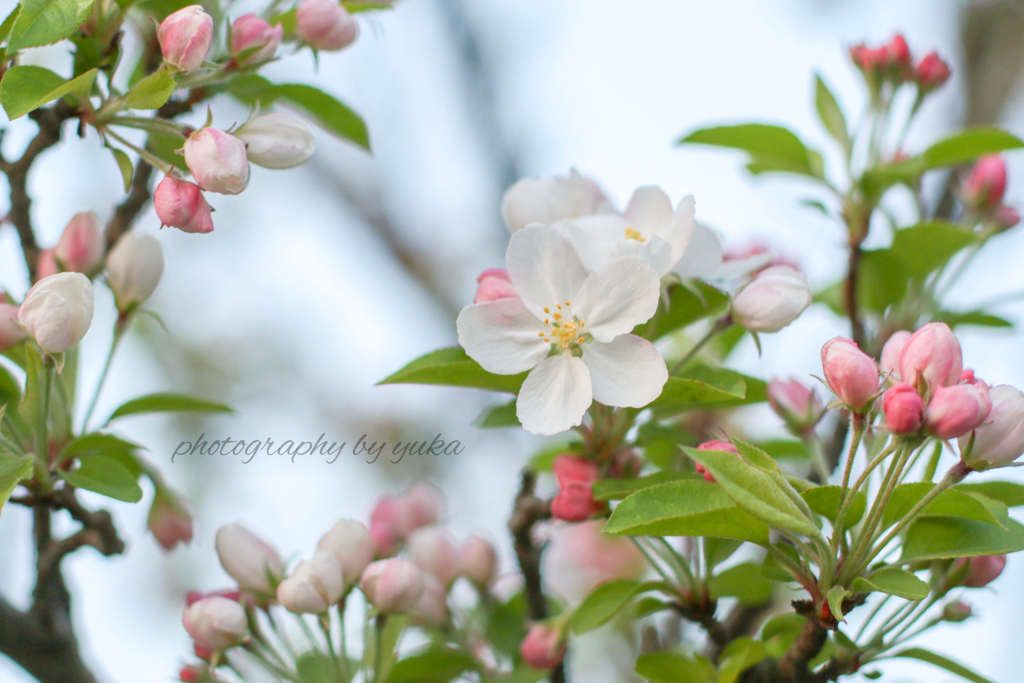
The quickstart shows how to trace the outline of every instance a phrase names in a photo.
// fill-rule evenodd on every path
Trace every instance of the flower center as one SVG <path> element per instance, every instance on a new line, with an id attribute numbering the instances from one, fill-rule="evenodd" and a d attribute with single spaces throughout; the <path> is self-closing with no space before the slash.
<path id="1" fill-rule="evenodd" d="M 631 227 L 630 227 L 625 230 L 625 239 L 630 239 L 635 240 L 641 243 L 646 242 L 646 238 L 643 236 L 641 232 Z"/>
<path id="2" fill-rule="evenodd" d="M 567 301 L 560 305 L 556 305 L 554 313 L 547 306 L 543 310 L 547 316 L 543 323 L 549 326 L 549 331 L 537 333 L 544 341 L 552 344 L 552 353 L 559 353 L 566 350 L 576 353 L 579 345 L 590 341 L 590 335 L 583 332 L 585 321 L 572 314 L 570 309 L 571 303 Z"/>

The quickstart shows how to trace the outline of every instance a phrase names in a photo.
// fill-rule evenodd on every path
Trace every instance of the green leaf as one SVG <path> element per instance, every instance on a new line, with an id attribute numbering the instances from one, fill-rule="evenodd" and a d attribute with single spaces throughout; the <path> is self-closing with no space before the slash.
<path id="1" fill-rule="evenodd" d="M 997 525 L 1006 528 L 1007 514 L 1005 506 L 995 500 L 978 498 L 981 494 L 972 495 L 957 488 L 949 488 L 941 493 L 922 511 L 922 515 L 938 515 L 959 517 Z M 900 485 L 895 489 L 883 514 L 882 529 L 887 528 L 906 516 L 915 505 L 933 488 L 934 484 L 927 482 L 915 482 Z"/>
<path id="2" fill-rule="evenodd" d="M 1014 553 L 1024 550 L 1024 525 L 1009 519 L 1006 531 L 993 524 L 955 517 L 923 517 L 908 527 L 902 549 L 901 564 L 913 561 Z"/>
<path id="3" fill-rule="evenodd" d="M 721 664 L 719 668 L 717 683 L 736 683 L 741 673 L 766 657 L 765 647 L 763 643 L 745 637 L 741 637 L 731 642 L 723 651 Z"/>
<path id="4" fill-rule="evenodd" d="M 134 168 L 130 157 L 122 150 L 112 147 L 107 147 L 112 154 L 121 172 L 125 191 L 129 191 L 134 172 Z"/>
<path id="5" fill-rule="evenodd" d="M 769 171 L 790 172 L 820 178 L 820 168 L 815 167 L 820 161 L 813 160 L 812 153 L 796 135 L 787 129 L 779 126 L 760 124 L 743 124 L 732 126 L 726 126 L 697 130 L 679 139 L 678 144 L 703 144 L 742 150 L 747 152 L 750 156 L 749 170 L 754 174 Z"/>
<path id="6" fill-rule="evenodd" d="M 481 667 L 472 656 L 462 651 L 442 645 L 436 644 L 406 657 L 396 663 L 387 679 L 387 683 L 447 683 L 459 678 L 468 671 L 478 671 Z"/>
<path id="7" fill-rule="evenodd" d="M 697 655 L 685 654 L 667 650 L 663 650 L 641 654 L 637 659 L 635 669 L 637 675 L 649 681 L 656 683 L 712 683 L 715 679 L 715 668 L 709 661 Z"/>
<path id="8" fill-rule="evenodd" d="M 842 601 L 852 593 L 839 585 L 835 585 L 829 590 L 826 596 L 831 613 L 839 622 L 845 622 L 844 613 L 842 607 Z"/>
<path id="9" fill-rule="evenodd" d="M 679 284 L 671 285 L 668 289 L 668 309 L 664 309 L 664 300 L 658 313 L 647 322 L 634 329 L 633 333 L 653 341 L 702 319 L 723 313 L 728 305 L 729 299 L 727 295 L 718 289 L 701 282 L 695 282 L 693 288 Z"/>
<path id="10" fill-rule="evenodd" d="M 734 539 L 710 538 L 705 538 L 704 543 L 705 561 L 713 568 L 728 559 L 742 546 L 742 542 Z"/>
<path id="11" fill-rule="evenodd" d="M 333 659 L 326 654 L 313 649 L 302 653 L 296 660 L 296 672 L 300 683 L 342 683 L 349 679 L 342 679 L 338 677 L 338 669 Z"/>
<path id="12" fill-rule="evenodd" d="M 897 658 L 913 659 L 925 662 L 946 670 L 974 683 L 993 683 L 992 681 L 956 662 L 945 657 L 922 648 L 910 648 L 893 654 L 892 657 Z"/>
<path id="13" fill-rule="evenodd" d="M 146 110 L 157 109 L 164 105 L 176 88 L 175 78 L 167 68 L 160 68 L 134 86 L 126 95 L 125 105 L 130 109 L 139 109 Z"/>
<path id="14" fill-rule="evenodd" d="M 998 328 L 1013 328 L 1014 324 L 1007 319 L 978 310 L 964 312 L 940 311 L 933 316 L 933 321 L 946 323 L 952 328 L 964 325 Z"/>
<path id="15" fill-rule="evenodd" d="M 786 565 L 778 561 L 773 554 L 768 554 L 765 559 L 761 568 L 762 576 L 772 581 L 783 582 L 792 582 L 797 580 L 790 571 Z M 788 543 L 774 543 L 773 547 L 788 557 L 794 564 L 799 565 L 801 560 L 794 546 Z"/>
<path id="16" fill-rule="evenodd" d="M 781 440 L 760 441 L 755 445 L 776 460 L 806 460 L 810 455 L 808 449 L 802 442 L 788 439 L 779 439 Z"/>
<path id="17" fill-rule="evenodd" d="M 605 533 L 629 535 L 702 536 L 742 540 L 764 545 L 768 543 L 768 526 L 739 507 L 719 486 L 700 480 L 681 480 L 646 488 L 631 495 L 618 504 L 605 526 Z"/>
<path id="18" fill-rule="evenodd" d="M 1001 502 L 1008 507 L 1024 506 L 1024 485 L 1002 481 L 987 481 L 974 483 L 963 483 L 955 486 L 954 489 L 969 493 L 977 493 Z"/>
<path id="19" fill-rule="evenodd" d="M 625 579 L 620 579 L 607 582 L 597 587 L 587 595 L 574 611 L 570 623 L 575 634 L 580 635 L 596 629 L 609 621 L 637 594 L 655 588 L 652 583 L 642 584 L 636 581 Z"/>
<path id="20" fill-rule="evenodd" d="M 51 44 L 67 38 L 76 32 L 89 15 L 93 7 L 93 0 L 22 0 L 20 4 L 20 12 L 13 25 L 7 49 L 11 51 Z"/>
<path id="21" fill-rule="evenodd" d="M 33 465 L 32 458 L 27 456 L 13 456 L 0 453 L 0 512 L 20 481 L 31 477 L 33 472 Z"/>
<path id="22" fill-rule="evenodd" d="M 971 128 L 959 132 L 934 144 L 925 151 L 922 156 L 929 169 L 933 168 L 957 165 L 971 161 L 981 156 L 1006 150 L 1024 147 L 1024 141 L 1005 131 L 994 128 Z"/>
<path id="23" fill-rule="evenodd" d="M 74 439 L 63 449 L 58 461 L 62 463 L 77 459 L 85 459 L 96 456 L 108 457 L 114 459 L 134 477 L 138 478 L 143 473 L 143 468 L 135 454 L 140 449 L 139 445 L 110 434 L 93 432 Z"/>
<path id="24" fill-rule="evenodd" d="M 819 74 L 815 76 L 815 104 L 820 119 L 825 128 L 829 133 L 847 152 L 850 148 L 850 140 L 847 126 L 844 115 L 835 98 Z"/>
<path id="25" fill-rule="evenodd" d="M 8 39 L 14 24 L 18 17 L 20 10 L 20 5 L 16 5 L 13 9 L 0 24 L 0 43 Z M 0 55 L 4 54 L 2 51 Z"/>
<path id="26" fill-rule="evenodd" d="M 521 426 L 516 411 L 516 400 L 490 408 L 481 416 L 477 422 L 477 426 L 481 428 L 496 428 Z"/>
<path id="27" fill-rule="evenodd" d="M 737 598 L 741 604 L 750 605 L 762 604 L 770 599 L 773 585 L 763 577 L 760 566 L 751 562 L 745 562 L 731 567 L 712 577 L 708 585 L 713 598 L 728 597 Z"/>
<path id="28" fill-rule="evenodd" d="M 838 513 L 842 489 L 838 486 L 829 485 L 827 486 L 819 486 L 806 491 L 801 494 L 804 499 L 812 510 L 834 523 Z M 848 529 L 858 523 L 866 510 L 866 495 L 863 491 L 855 493 L 844 521 L 844 529 Z"/>
<path id="29" fill-rule="evenodd" d="M 912 601 L 924 600 L 930 593 L 929 585 L 910 572 L 896 568 L 884 568 L 866 577 L 858 577 L 852 582 L 851 587 L 854 591 L 862 591 L 866 592 L 877 591 Z"/>
<path id="30" fill-rule="evenodd" d="M 20 403 L 21 399 L 21 392 L 20 385 L 6 368 L 0 363 L 0 406 L 8 405 L 14 407 Z"/>
<path id="31" fill-rule="evenodd" d="M 7 71 L 0 83 L 0 101 L 10 120 L 14 120 L 56 99 L 70 95 L 87 97 L 91 89 L 98 70 L 93 69 L 70 81 L 66 81 L 54 72 L 38 66 L 14 66 Z"/>
<path id="32" fill-rule="evenodd" d="M 225 404 L 191 396 L 171 393 L 155 393 L 128 401 L 116 409 L 108 419 L 107 423 L 122 417 L 144 413 L 167 412 L 201 412 L 234 413 L 233 409 Z"/>
<path id="33" fill-rule="evenodd" d="M 944 266 L 956 253 L 976 241 L 976 234 L 952 224 L 939 221 L 933 221 L 900 229 L 895 232 L 893 242 L 889 250 L 901 263 L 908 274 L 913 277 L 922 278 Z"/>
<path id="34" fill-rule="evenodd" d="M 592 486 L 594 499 L 607 501 L 616 500 L 621 500 L 638 491 L 671 481 L 703 479 L 700 475 L 690 472 L 663 470 L 643 477 L 627 479 L 601 479 L 594 482 Z"/>
<path id="35" fill-rule="evenodd" d="M 721 389 L 703 381 L 676 377 L 669 377 L 660 396 L 651 403 L 648 407 L 669 410 L 676 412 L 701 407 L 707 404 L 712 404 L 743 399 L 745 394 L 745 385 L 739 393 Z"/>
<path id="36" fill-rule="evenodd" d="M 95 455 L 81 459 L 81 464 L 78 469 L 66 471 L 58 470 L 59 476 L 74 486 L 129 503 L 135 503 L 142 499 L 143 493 L 136 478 L 116 457 L 108 455 Z"/>
<path id="37" fill-rule="evenodd" d="M 517 394 L 527 374 L 523 373 L 516 375 L 496 375 L 483 370 L 477 362 L 468 357 L 462 348 L 457 346 L 442 349 L 429 353 L 411 362 L 385 379 L 381 380 L 378 384 L 421 384 L 470 387 Z"/>

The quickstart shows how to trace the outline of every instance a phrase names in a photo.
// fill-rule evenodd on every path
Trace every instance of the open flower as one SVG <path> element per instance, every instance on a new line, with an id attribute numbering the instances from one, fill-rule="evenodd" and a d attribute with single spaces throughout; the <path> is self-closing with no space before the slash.
<path id="1" fill-rule="evenodd" d="M 615 258 L 598 271 L 589 274 L 570 242 L 551 226 L 533 225 L 513 234 L 506 256 L 509 279 L 521 298 L 507 298 L 466 306 L 457 320 L 460 345 L 487 371 L 499 374 L 516 374 L 530 370 L 517 399 L 517 415 L 526 430 L 538 434 L 555 434 L 579 424 L 593 400 L 619 407 L 642 407 L 658 397 L 669 375 L 663 359 L 651 343 L 628 332 L 650 318 L 657 308 L 660 288 L 658 276 L 652 267 L 637 257 Z"/>
<path id="2" fill-rule="evenodd" d="M 533 223 L 553 224 L 564 220 L 606 213 L 611 210 L 609 203 L 594 181 L 581 175 L 576 169 L 572 169 L 567 177 L 556 177 L 521 179 L 506 191 L 501 206 L 502 215 L 510 231 L 514 233 Z"/>
<path id="3" fill-rule="evenodd" d="M 566 232 L 588 269 L 597 270 L 613 259 L 629 256 L 639 257 L 651 265 L 659 277 L 668 273 L 679 261 L 687 247 L 694 225 L 694 200 L 692 196 L 683 197 L 674 211 L 667 195 L 658 187 L 641 187 L 635 191 L 623 215 L 603 214 L 572 220 L 566 223 Z"/>

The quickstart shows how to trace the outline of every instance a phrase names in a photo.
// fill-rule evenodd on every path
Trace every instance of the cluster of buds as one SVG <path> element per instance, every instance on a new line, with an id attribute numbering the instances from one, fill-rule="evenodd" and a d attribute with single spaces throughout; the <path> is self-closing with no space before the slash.
<path id="1" fill-rule="evenodd" d="M 987 155 L 980 158 L 974 165 L 961 187 L 960 196 L 966 210 L 985 221 L 997 230 L 1007 230 L 1021 221 L 1018 210 L 1003 202 L 1007 181 L 1007 171 L 1005 163 L 999 155 Z"/>
<path id="2" fill-rule="evenodd" d="M 560 489 L 551 502 L 551 514 L 556 519 L 572 522 L 584 521 L 603 511 L 606 505 L 594 500 L 592 485 L 600 476 L 599 468 L 593 460 L 569 454 L 559 454 L 553 464 L 553 470 Z"/>
<path id="3" fill-rule="evenodd" d="M 950 75 L 950 67 L 933 51 L 914 64 L 913 56 L 903 35 L 896 34 L 888 44 L 877 47 L 868 47 L 864 43 L 850 47 L 850 58 L 861 71 L 876 94 L 883 83 L 891 83 L 898 86 L 904 83 L 915 83 L 922 94 L 932 91 L 945 83 Z"/>

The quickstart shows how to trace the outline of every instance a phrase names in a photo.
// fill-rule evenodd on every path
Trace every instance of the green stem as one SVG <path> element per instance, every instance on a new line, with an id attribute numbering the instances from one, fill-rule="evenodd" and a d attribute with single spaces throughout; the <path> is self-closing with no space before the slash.
<path id="1" fill-rule="evenodd" d="M 383 678 L 381 677 L 383 661 L 383 636 L 387 620 L 387 615 L 383 614 L 379 614 L 376 619 L 375 626 L 375 645 L 373 675 L 372 683 L 383 683 Z"/>
<path id="2" fill-rule="evenodd" d="M 244 648 L 260 663 L 269 671 L 279 677 L 298 683 L 302 683 L 300 679 L 294 674 L 273 663 L 270 659 L 259 650 L 254 644 L 251 643 Z"/>
<path id="3" fill-rule="evenodd" d="M 319 616 L 318 621 L 327 643 L 327 646 L 335 671 L 339 678 L 343 678 L 343 673 L 341 664 L 338 653 L 334 646 L 330 625 L 330 617 L 329 612 Z"/>
<path id="4" fill-rule="evenodd" d="M 848 481 L 848 476 L 844 475 L 844 487 L 845 491 L 841 493 L 841 505 L 837 514 L 830 546 L 832 553 L 836 552 L 844 533 L 844 524 L 855 495 L 873 470 L 897 448 L 897 440 L 892 440 L 883 450 L 869 462 L 852 487 L 846 487 L 845 481 Z M 855 452 L 851 447 L 851 456 L 849 460 L 847 470 Z"/>
<path id="5" fill-rule="evenodd" d="M 942 441 L 936 443 L 928 462 L 924 473 L 922 479 L 923 482 L 932 482 L 936 473 L 941 456 L 943 447 Z"/>
<path id="6" fill-rule="evenodd" d="M 678 361 L 673 365 L 669 373 L 670 375 L 674 375 L 680 370 L 712 339 L 719 333 L 729 328 L 732 324 L 732 320 L 730 315 L 726 315 L 716 321 L 702 338 Z"/>
<path id="7" fill-rule="evenodd" d="M 650 552 L 644 546 L 641 542 L 640 537 L 632 536 L 630 538 L 634 544 L 655 571 L 669 584 L 673 584 L 678 581 L 681 577 L 671 577 L 652 556 Z"/>
<path id="8" fill-rule="evenodd" d="M 91 400 L 86 413 L 82 426 L 82 434 L 87 432 L 90 420 L 97 405 L 98 400 L 110 370 L 114 356 L 120 341 L 127 327 L 126 323 L 119 317 L 115 325 L 111 346 Z"/>
<path id="9" fill-rule="evenodd" d="M 141 148 L 119 135 L 109 128 L 105 127 L 98 130 L 104 135 L 108 135 L 135 152 L 148 163 L 152 166 L 161 170 L 166 174 L 171 172 L 171 166 L 148 151 L 143 148 Z"/>
<path id="10" fill-rule="evenodd" d="M 53 489 L 53 482 L 50 474 L 48 429 L 49 401 L 53 374 L 55 366 L 53 361 L 48 355 L 42 354 L 41 367 L 38 384 L 41 392 L 38 402 L 38 410 L 36 418 L 35 449 L 34 468 L 40 485 L 45 492 Z"/>

